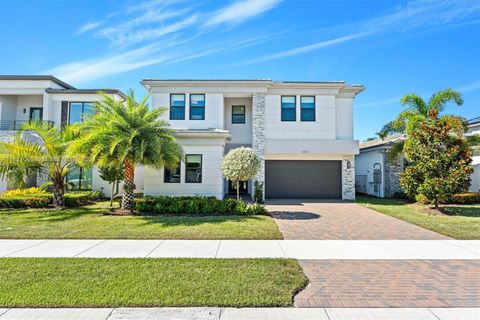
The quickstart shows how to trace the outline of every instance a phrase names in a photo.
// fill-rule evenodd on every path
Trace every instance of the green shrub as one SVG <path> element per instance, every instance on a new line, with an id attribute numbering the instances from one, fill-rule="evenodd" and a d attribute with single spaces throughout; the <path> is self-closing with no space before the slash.
<path id="1" fill-rule="evenodd" d="M 470 192 L 464 192 L 466 193 L 462 193 L 454 194 L 448 202 L 443 202 L 443 204 L 473 204 L 480 203 L 480 193 Z M 431 204 L 431 200 L 430 202 L 424 195 L 420 194 L 415 197 L 415 198 L 418 203 L 425 204 Z"/>
<path id="2" fill-rule="evenodd" d="M 459 204 L 473 204 L 480 203 L 480 193 L 472 192 L 467 192 L 463 193 L 455 194 L 452 199 L 452 203 Z"/>
<path id="3" fill-rule="evenodd" d="M 251 215 L 266 214 L 266 210 L 265 207 L 259 204 L 253 204 L 245 205 L 244 201 L 233 199 L 219 200 L 214 197 L 188 196 L 182 197 L 159 196 L 145 196 L 147 197 L 135 199 L 135 210 L 143 213 L 156 214 L 178 214 L 201 215 L 227 215 L 231 214 L 242 215 Z"/>
<path id="4" fill-rule="evenodd" d="M 21 208 L 25 207 L 34 208 L 46 208 L 51 206 L 53 202 L 53 195 L 39 188 L 30 188 L 26 189 L 9 190 L 0 195 L 0 208 Z M 103 194 L 98 191 L 80 191 L 78 192 L 67 192 L 65 195 L 66 206 L 79 206 L 92 203 L 103 198 Z"/>
<path id="5" fill-rule="evenodd" d="M 103 199 L 104 197 L 103 193 L 100 191 L 74 191 L 70 192 L 65 193 L 65 202 L 66 206 L 79 206 L 83 205 L 90 204 L 95 201 L 97 201 Z"/>

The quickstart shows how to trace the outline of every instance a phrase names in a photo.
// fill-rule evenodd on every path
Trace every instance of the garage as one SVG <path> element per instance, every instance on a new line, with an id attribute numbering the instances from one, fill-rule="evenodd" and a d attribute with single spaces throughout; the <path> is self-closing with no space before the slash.
<path id="1" fill-rule="evenodd" d="M 265 194 L 267 199 L 291 199 L 295 198 L 302 199 L 341 199 L 342 195 L 341 172 L 341 161 L 307 160 L 267 160 L 265 163 Z"/>

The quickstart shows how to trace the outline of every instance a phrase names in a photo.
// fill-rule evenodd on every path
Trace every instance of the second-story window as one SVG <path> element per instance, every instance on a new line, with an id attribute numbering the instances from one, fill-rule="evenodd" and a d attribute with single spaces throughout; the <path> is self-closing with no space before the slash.
<path id="1" fill-rule="evenodd" d="M 243 105 L 233 105 L 232 108 L 232 124 L 245 124 L 245 106 Z"/>
<path id="2" fill-rule="evenodd" d="M 301 121 L 315 121 L 315 97 L 313 96 L 302 96 L 301 95 L 300 100 Z"/>
<path id="3" fill-rule="evenodd" d="M 281 99 L 281 121 L 296 121 L 296 97 L 294 96 L 282 96 Z"/>
<path id="4" fill-rule="evenodd" d="M 185 120 L 185 94 L 171 94 L 170 97 L 170 120 Z"/>
<path id="5" fill-rule="evenodd" d="M 191 94 L 190 97 L 190 120 L 205 120 L 205 95 L 203 94 Z"/>
<path id="6" fill-rule="evenodd" d="M 92 114 L 94 111 L 93 104 L 89 102 L 71 102 L 69 108 L 69 119 L 68 123 L 71 124 L 82 122 L 86 117 L 88 114 Z"/>

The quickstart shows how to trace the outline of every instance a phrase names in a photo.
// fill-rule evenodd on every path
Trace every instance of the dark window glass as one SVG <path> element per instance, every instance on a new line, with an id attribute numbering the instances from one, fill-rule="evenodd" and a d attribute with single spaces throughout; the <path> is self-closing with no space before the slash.
<path id="1" fill-rule="evenodd" d="M 69 114 L 69 124 L 72 124 L 81 122 L 85 120 L 87 116 L 93 114 L 94 110 L 94 107 L 92 103 L 82 102 L 72 102 L 70 103 Z"/>
<path id="2" fill-rule="evenodd" d="M 190 97 L 190 120 L 204 120 L 205 118 L 205 95 L 203 94 L 191 94 Z"/>
<path id="3" fill-rule="evenodd" d="M 188 183 L 201 183 L 202 181 L 202 155 L 186 155 L 185 160 L 185 182 Z"/>
<path id="4" fill-rule="evenodd" d="M 301 121 L 315 121 L 315 97 L 313 96 L 302 96 L 300 99 L 301 117 Z"/>
<path id="5" fill-rule="evenodd" d="M 67 190 L 92 190 L 92 169 L 90 168 L 76 167 L 68 173 L 66 178 L 67 182 Z"/>
<path id="6" fill-rule="evenodd" d="M 244 124 L 245 122 L 245 106 L 241 105 L 236 105 L 232 106 L 232 123 L 235 124 Z"/>
<path id="7" fill-rule="evenodd" d="M 296 97 L 294 96 L 282 96 L 281 99 L 281 121 L 296 121 Z"/>
<path id="8" fill-rule="evenodd" d="M 170 119 L 173 120 L 185 120 L 185 95 L 183 94 L 172 94 L 170 97 Z"/>
<path id="9" fill-rule="evenodd" d="M 164 182 L 167 183 L 180 183 L 181 181 L 181 168 L 180 163 L 179 161 L 175 169 L 171 170 L 167 168 L 164 169 Z"/>

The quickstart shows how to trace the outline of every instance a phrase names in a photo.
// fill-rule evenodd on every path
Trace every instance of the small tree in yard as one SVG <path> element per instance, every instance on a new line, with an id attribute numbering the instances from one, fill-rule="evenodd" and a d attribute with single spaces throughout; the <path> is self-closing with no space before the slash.
<path id="1" fill-rule="evenodd" d="M 404 149 L 405 158 L 413 164 L 405 169 L 400 178 L 402 187 L 409 196 L 422 195 L 438 209 L 438 204 L 448 202 L 455 193 L 465 191 L 470 185 L 470 175 L 473 170 L 470 166 L 472 152 L 463 136 L 463 130 L 460 125 L 451 124 L 452 119 L 438 118 L 438 110 L 432 109 L 427 118 L 419 123 L 419 126 L 407 128 L 407 138 Z"/>
<path id="2" fill-rule="evenodd" d="M 112 161 L 113 165 L 101 167 L 99 168 L 100 178 L 103 180 L 108 182 L 111 186 L 110 207 L 114 206 L 113 205 L 114 194 L 115 186 L 116 183 L 123 180 L 124 175 L 123 171 L 124 169 L 122 164 L 116 164 Z"/>
<path id="3" fill-rule="evenodd" d="M 239 193 L 240 182 L 249 180 L 255 178 L 258 171 L 260 165 L 260 161 L 257 155 L 254 150 L 250 148 L 241 147 L 232 150 L 224 157 L 222 165 L 222 171 L 224 176 L 228 179 L 232 181 L 236 187 L 237 193 L 237 200 L 240 198 Z"/>

